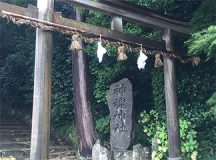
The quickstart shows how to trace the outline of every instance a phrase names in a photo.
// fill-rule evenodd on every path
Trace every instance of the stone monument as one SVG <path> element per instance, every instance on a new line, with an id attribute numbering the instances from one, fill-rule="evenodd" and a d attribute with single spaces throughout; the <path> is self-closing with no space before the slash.
<path id="1" fill-rule="evenodd" d="M 133 118 L 132 114 L 133 108 L 132 87 L 132 84 L 126 77 L 118 82 L 111 85 L 108 94 L 107 99 L 110 112 L 111 119 L 110 126 L 111 142 L 111 146 L 113 150 L 127 150 L 131 144 L 133 139 Z"/>

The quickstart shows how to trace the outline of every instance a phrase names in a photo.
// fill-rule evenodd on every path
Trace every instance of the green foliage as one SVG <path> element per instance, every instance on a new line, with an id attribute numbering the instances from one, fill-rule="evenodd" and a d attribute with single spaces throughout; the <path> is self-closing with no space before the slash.
<path id="1" fill-rule="evenodd" d="M 212 158 L 216 156 L 216 136 L 215 138 L 216 132 L 216 104 L 216 93 L 214 93 L 211 97 L 207 102 L 207 103 L 209 106 L 207 111 L 203 112 L 201 112 L 202 116 L 202 117 L 198 119 L 199 121 L 199 126 L 197 127 L 198 129 L 200 144 L 199 150 L 202 152 L 203 152 L 200 157 L 203 159 L 213 159 L 215 158 Z"/>
<path id="2" fill-rule="evenodd" d="M 215 70 L 210 67 L 214 65 L 214 62 L 215 61 L 211 60 L 206 63 L 202 63 L 197 67 L 195 68 L 190 65 L 177 63 L 176 71 L 177 89 L 178 101 L 181 106 L 185 106 L 186 105 L 187 110 L 191 113 L 197 112 L 198 113 L 201 111 L 207 111 L 208 106 L 206 106 L 206 102 L 209 98 L 215 91 L 216 85 L 216 74 Z M 151 73 L 152 78 L 152 82 L 154 103 L 155 108 L 160 109 L 160 111 L 165 111 L 165 106 L 164 83 L 163 70 L 161 69 L 153 69 Z"/>
<path id="3" fill-rule="evenodd" d="M 185 1 L 167 0 L 162 0 L 158 1 L 154 0 L 126 0 L 131 2 L 147 8 L 152 9 L 160 13 L 165 13 L 165 14 L 174 16 L 181 19 L 181 20 L 190 19 L 192 16 L 195 9 L 199 6 L 202 1 L 203 0 L 197 1 Z"/>
<path id="4" fill-rule="evenodd" d="M 98 12 L 93 11 L 89 11 L 85 10 L 85 12 L 82 12 L 86 15 L 85 20 L 85 22 L 91 24 L 103 27 L 108 27 L 110 28 L 111 21 L 110 17 L 106 16 L 105 15 Z"/>
<path id="5" fill-rule="evenodd" d="M 209 100 L 207 102 L 208 105 L 213 106 L 211 107 L 215 109 L 213 110 L 212 111 L 212 115 L 214 115 L 215 117 L 216 113 L 215 111 L 216 105 L 216 93 L 213 93 L 213 94 Z"/>
<path id="6" fill-rule="evenodd" d="M 200 30 L 205 29 L 210 26 L 216 24 L 215 12 L 216 8 L 216 1 L 214 0 L 204 0 L 201 6 L 195 11 L 191 20 L 192 28 L 194 33 L 195 32 L 200 31 Z"/>
<path id="7" fill-rule="evenodd" d="M 216 56 L 216 26 L 211 26 L 206 29 L 203 29 L 202 31 L 194 33 L 192 36 L 192 38 L 187 42 L 189 47 L 188 46 L 188 50 L 189 54 L 194 55 L 204 53 L 206 54 L 208 59 Z"/>
<path id="8" fill-rule="evenodd" d="M 107 116 L 103 117 L 96 121 L 96 129 L 99 136 L 99 137 L 104 136 L 101 134 L 108 133 L 109 132 L 109 128 L 110 116 Z"/>
<path id="9" fill-rule="evenodd" d="M 165 117 L 159 114 L 160 113 L 154 110 L 151 110 L 149 114 L 145 111 L 140 114 L 140 118 L 139 123 L 143 125 L 143 129 L 144 133 L 148 136 L 149 141 L 153 141 L 154 148 L 152 154 L 152 159 L 154 160 L 158 160 L 166 158 L 168 154 L 167 155 L 168 147 L 168 143 L 167 126 L 165 121 Z M 197 156 L 198 151 L 197 153 L 198 144 L 196 140 L 196 136 L 197 132 L 194 130 L 195 126 L 190 122 L 186 120 L 182 119 L 180 119 L 180 129 L 181 145 L 182 155 L 185 160 L 189 160 L 190 159 L 195 160 Z"/>
<path id="10" fill-rule="evenodd" d="M 110 116 L 108 115 L 109 116 L 105 116 L 96 120 L 96 125 L 95 127 L 97 134 L 98 137 L 105 146 L 109 146 L 110 130 Z"/>
<path id="11" fill-rule="evenodd" d="M 17 159 L 11 156 L 9 157 L 0 157 L 0 160 L 15 160 Z"/>
<path id="12" fill-rule="evenodd" d="M 52 68 L 52 73 L 53 71 L 52 78 L 52 123 L 54 127 L 56 127 L 64 125 L 69 125 L 74 119 L 74 114 L 72 102 L 72 66 L 71 68 L 72 64 L 71 54 L 69 50 L 68 51 L 68 47 L 70 43 L 70 39 L 60 34 L 55 34 L 54 37 L 54 50 Z M 62 47 L 62 44 L 64 44 L 64 47 Z"/>
<path id="13" fill-rule="evenodd" d="M 75 125 L 73 122 L 72 124 L 68 124 L 55 128 L 55 136 L 62 139 L 67 142 L 68 142 L 74 146 L 77 146 L 78 144 L 78 138 Z"/>
<path id="14" fill-rule="evenodd" d="M 20 6 L 24 7 L 28 7 L 28 4 L 32 4 L 36 6 L 36 2 L 38 1 L 32 0 L 0 0 L 2 2 L 8 3 Z"/>
<path id="15" fill-rule="evenodd" d="M 210 153 L 205 151 L 203 152 L 202 152 L 200 157 L 202 157 L 201 160 L 215 160 L 216 158 L 216 153 L 212 153 L 208 154 Z"/>
<path id="16" fill-rule="evenodd" d="M 139 25 L 129 22 L 127 22 L 123 29 L 124 29 L 124 32 L 127 33 L 133 34 L 136 35 L 140 35 L 142 31 L 142 29 Z"/>
<path id="17" fill-rule="evenodd" d="M 1 91 L 0 97 L 2 102 L 6 104 L 17 106 L 22 106 L 25 108 L 32 103 L 32 95 L 33 73 L 32 75 L 33 69 L 34 43 L 35 45 L 34 39 L 31 38 L 34 36 L 34 29 L 24 26 L 17 27 L 13 23 L 6 24 L 5 20 L 1 20 L 0 26 L 1 30 L 1 43 L 0 48 L 1 52 L 0 59 L 1 64 L 0 69 L 1 74 L 0 79 L 1 84 L 0 93 Z M 8 31 L 8 27 L 11 29 Z"/>
<path id="18" fill-rule="evenodd" d="M 211 67 L 215 64 L 213 60 L 209 60 L 208 62 L 202 63 L 198 66 L 194 68 L 190 65 L 182 64 L 177 63 L 176 73 L 178 100 L 179 105 L 180 117 L 187 120 L 196 125 L 197 137 L 199 144 L 198 150 L 200 159 L 205 159 L 205 154 L 207 151 L 209 155 L 213 155 L 216 151 L 212 148 L 216 148 L 215 132 L 216 131 L 215 126 L 216 122 L 215 121 L 216 118 L 213 116 L 214 110 L 213 105 L 214 107 L 214 98 L 208 100 L 212 95 L 215 91 L 216 85 L 216 73 L 213 67 Z M 151 74 L 152 80 L 154 107 L 152 107 L 161 114 L 166 115 L 165 102 L 163 75 L 163 70 L 153 69 Z M 210 102 L 207 106 L 206 101 Z"/>
<path id="19" fill-rule="evenodd" d="M 211 106 L 216 107 L 216 94 L 215 92 L 207 102 L 207 104 L 209 104 Z"/>
<path id="20" fill-rule="evenodd" d="M 188 50 L 189 54 L 193 55 L 200 54 L 206 54 L 208 59 L 215 57 L 216 47 L 216 28 L 215 23 L 216 25 L 215 12 L 215 8 L 216 4 L 215 0 L 205 0 L 202 4 L 197 10 L 194 14 L 194 15 L 191 21 L 193 30 L 194 32 L 192 36 L 186 43 L 188 46 Z"/>
<path id="21" fill-rule="evenodd" d="M 153 94 L 154 100 L 153 98 L 154 104 L 154 106 L 158 106 L 162 107 L 165 106 L 165 98 L 164 85 L 164 81 L 163 68 L 160 68 L 156 69 L 152 69 L 151 75 L 152 77 L 151 83 L 153 88 Z M 162 108 L 161 110 L 163 110 Z"/>

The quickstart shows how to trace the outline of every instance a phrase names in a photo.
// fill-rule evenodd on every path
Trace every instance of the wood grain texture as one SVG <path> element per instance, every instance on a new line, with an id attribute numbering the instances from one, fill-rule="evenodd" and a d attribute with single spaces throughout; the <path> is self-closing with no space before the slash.
<path id="1" fill-rule="evenodd" d="M 165 42 L 163 41 L 150 40 L 139 36 L 135 36 L 131 34 L 126 34 L 118 31 L 114 31 L 103 27 L 99 27 L 94 25 L 92 25 L 78 21 L 67 18 L 61 17 L 62 16 L 58 13 L 54 13 L 54 17 L 52 22 L 43 21 L 41 18 L 37 19 L 37 13 L 38 13 L 37 9 L 33 7 L 25 8 L 5 3 L 1 2 L 0 3 L 0 16 L 1 16 L 5 15 L 2 13 L 3 10 L 9 12 L 16 14 L 18 14 L 17 17 L 23 19 L 27 19 L 35 22 L 39 22 L 46 25 L 63 29 L 71 31 L 75 31 L 79 32 L 83 35 L 89 37 L 94 37 L 92 38 L 99 37 L 99 35 L 103 35 L 103 39 L 111 41 L 120 41 L 131 45 L 136 47 L 137 45 L 142 44 L 143 46 L 144 47 L 148 49 L 152 49 L 164 51 L 166 50 L 165 46 Z"/>
<path id="2" fill-rule="evenodd" d="M 83 51 L 81 50 L 77 52 L 73 51 L 72 56 L 72 63 L 73 79 L 74 95 L 73 93 L 75 112 L 76 126 L 77 130 L 79 146 L 79 151 L 81 156 L 86 157 L 91 157 L 92 149 L 94 144 L 96 140 L 93 121 L 92 117 L 91 106 L 89 87 L 88 75 L 87 54 L 83 53 Z M 79 21 L 81 20 L 80 14 L 77 8 L 76 11 L 76 20 Z M 82 43 L 82 41 L 79 42 Z"/>
<path id="3" fill-rule="evenodd" d="M 176 83 L 175 68 L 175 64 L 174 59 L 171 58 L 167 56 L 164 56 L 164 82 L 165 86 L 166 106 L 167 121 L 168 131 L 168 146 L 169 158 L 179 158 L 181 157 L 180 136 L 179 124 L 178 111 L 177 100 Z M 166 47 L 168 51 L 173 51 L 173 38 L 172 33 L 170 29 L 165 29 L 163 37 L 166 42 Z"/>
<path id="4" fill-rule="evenodd" d="M 51 97 L 51 75 L 52 39 L 52 33 L 38 29 L 36 31 L 35 61 L 34 82 L 33 104 L 32 123 L 31 146 L 30 160 L 44 160 L 48 159 L 49 152 L 48 150 L 49 146 L 50 134 L 50 119 Z M 49 0 L 44 3 L 43 0 L 38 0 L 38 18 L 48 21 L 53 21 L 53 16 L 54 0 Z"/>
<path id="5" fill-rule="evenodd" d="M 100 11 L 101 12 L 111 16 L 117 16 L 121 17 L 125 20 L 141 24 L 141 25 L 153 28 L 157 28 L 162 29 L 170 28 L 175 32 L 188 35 L 191 34 L 190 28 L 190 24 L 188 22 L 184 22 L 180 21 L 170 18 L 167 16 L 156 13 L 152 11 L 143 12 L 139 12 L 139 10 L 134 10 L 127 6 L 127 7 L 121 3 L 114 1 L 113 2 L 108 4 L 106 3 L 100 2 L 96 2 L 89 0 L 56 0 L 59 1 L 63 1 L 71 4 L 77 6 L 85 8 L 92 10 Z"/>

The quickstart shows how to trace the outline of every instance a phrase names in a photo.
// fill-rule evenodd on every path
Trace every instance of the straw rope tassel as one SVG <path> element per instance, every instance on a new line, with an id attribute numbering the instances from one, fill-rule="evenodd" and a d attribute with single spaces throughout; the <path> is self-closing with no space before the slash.
<path id="1" fill-rule="evenodd" d="M 195 66 L 199 66 L 197 65 L 199 64 L 201 60 L 200 57 L 193 57 L 192 59 L 192 63 L 193 67 Z"/>
<path id="2" fill-rule="evenodd" d="M 125 53 L 125 46 L 119 46 L 118 49 L 118 55 L 117 60 L 122 61 L 126 60 L 128 58 L 126 54 Z"/>
<path id="3" fill-rule="evenodd" d="M 70 46 L 70 50 L 77 51 L 81 50 L 82 48 L 80 41 L 80 39 L 78 34 L 74 34 L 72 37 L 72 41 Z"/>
<path id="4" fill-rule="evenodd" d="M 163 63 L 160 57 L 160 54 L 156 54 L 155 57 L 155 62 L 154 66 L 155 68 L 159 68 L 159 67 L 163 66 Z"/>

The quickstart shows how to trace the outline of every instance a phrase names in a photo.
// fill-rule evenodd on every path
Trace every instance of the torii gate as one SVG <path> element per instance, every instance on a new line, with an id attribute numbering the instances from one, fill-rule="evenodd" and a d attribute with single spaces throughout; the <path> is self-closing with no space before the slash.
<path id="1" fill-rule="evenodd" d="M 99 2 L 95 2 L 88 0 L 61 0 L 72 4 L 73 5 L 100 11 L 107 14 L 112 15 L 113 19 L 112 24 L 112 30 L 107 29 L 92 25 L 64 18 L 58 13 L 54 13 L 54 0 L 38 0 L 37 5 L 38 8 L 31 6 L 29 8 L 25 8 L 0 2 L 0 16 L 10 18 L 14 23 L 23 24 L 28 24 L 37 27 L 36 36 L 35 70 L 34 77 L 34 89 L 33 110 L 32 127 L 31 150 L 31 160 L 48 159 L 48 151 L 50 132 L 50 118 L 51 96 L 51 61 L 52 39 L 51 31 L 57 31 L 70 35 L 76 32 L 80 33 L 81 35 L 95 38 L 103 35 L 104 40 L 109 40 L 113 43 L 129 45 L 134 47 L 138 44 L 142 44 L 145 49 L 149 50 L 153 53 L 160 52 L 164 58 L 164 75 L 166 100 L 167 122 L 168 126 L 169 156 L 168 160 L 181 159 L 180 137 L 179 130 L 179 125 L 177 104 L 175 72 L 174 57 L 184 62 L 188 62 L 192 59 L 185 55 L 179 55 L 173 52 L 173 33 L 180 33 L 186 35 L 190 35 L 190 27 L 188 23 L 172 19 L 166 16 L 157 14 L 151 11 L 136 10 L 132 7 L 116 1 L 107 0 L 106 3 Z M 163 30 L 163 37 L 164 41 L 154 41 L 145 39 L 140 37 L 132 36 L 128 34 L 121 33 L 122 22 L 122 18 L 134 22 Z M 92 135 L 91 144 L 95 137 Z M 81 138 L 86 138 L 84 134 Z"/>

